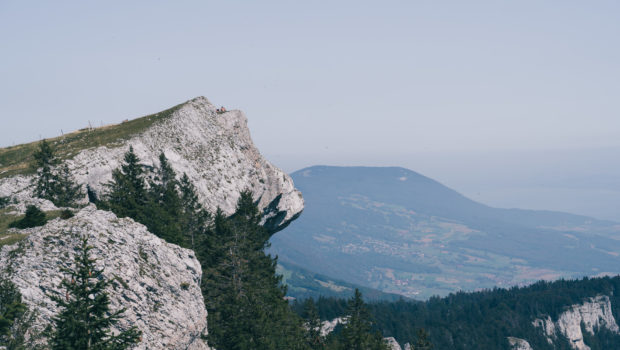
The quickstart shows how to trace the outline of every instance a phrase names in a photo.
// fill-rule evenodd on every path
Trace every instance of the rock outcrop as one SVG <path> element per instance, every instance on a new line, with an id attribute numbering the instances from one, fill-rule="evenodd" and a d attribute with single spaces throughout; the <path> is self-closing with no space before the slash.
<path id="1" fill-rule="evenodd" d="M 339 317 L 330 321 L 328 320 L 322 321 L 321 326 L 320 334 L 324 337 L 328 335 L 340 324 L 345 324 L 347 320 L 346 317 Z"/>
<path id="2" fill-rule="evenodd" d="M 394 337 L 386 337 L 384 339 L 390 348 L 392 350 L 402 350 L 402 349 L 400 345 L 396 340 Z"/>
<path id="3" fill-rule="evenodd" d="M 144 166 L 152 167 L 158 164 L 159 153 L 163 152 L 178 175 L 186 173 L 196 187 L 200 199 L 207 209 L 213 212 L 219 207 L 227 214 L 233 213 L 240 191 L 250 189 L 265 215 L 264 225 L 272 232 L 280 230 L 297 217 L 303 209 L 304 205 L 301 193 L 295 189 L 291 177 L 264 159 L 252 142 L 245 115 L 241 111 L 235 110 L 220 113 L 205 97 L 198 97 L 179 106 L 167 117 L 154 122 L 143 130 L 139 130 L 129 138 L 112 140 L 98 147 L 78 150 L 65 161 L 79 184 L 87 184 L 100 195 L 107 191 L 103 185 L 111 179 L 112 170 L 119 166 L 125 153 L 131 144 Z M 10 196 L 20 201 L 20 209 L 24 211 L 25 205 L 33 202 L 46 210 L 54 209 L 53 204 L 32 198 L 31 180 L 33 176 L 18 175 L 0 179 L 0 196 Z M 122 124 L 113 127 L 123 128 Z"/>
<path id="4" fill-rule="evenodd" d="M 533 350 L 530 344 L 526 340 L 518 338 L 512 337 L 508 337 L 508 340 L 512 350 Z"/>
<path id="5" fill-rule="evenodd" d="M 612 313 L 610 300 L 608 296 L 598 296 L 589 299 L 580 304 L 573 305 L 567 308 L 558 318 L 555 322 L 548 316 L 534 320 L 533 325 L 542 330 L 547 338 L 547 341 L 552 345 L 557 338 L 558 333 L 567 338 L 572 348 L 579 350 L 588 350 L 591 348 L 584 342 L 582 330 L 582 323 L 585 331 L 593 335 L 598 329 L 605 328 L 617 334 L 620 330 Z"/>
<path id="6" fill-rule="evenodd" d="M 74 248 L 81 243 L 81 237 L 87 237 L 89 245 L 93 246 L 92 257 L 97 259 L 97 268 L 102 268 L 104 277 L 113 282 L 107 291 L 111 297 L 111 310 L 126 309 L 119 328 L 138 327 L 142 332 L 142 341 L 135 349 L 181 349 L 204 350 L 209 349 L 202 338 L 207 332 L 207 316 L 200 288 L 201 268 L 192 251 L 165 242 L 151 233 L 142 225 L 126 218 L 120 219 L 110 212 L 100 211 L 92 205 L 82 209 L 72 218 L 66 220 L 56 219 L 43 226 L 22 231 L 30 234 L 18 244 L 1 247 L 0 259 L 3 263 L 1 271 L 15 283 L 23 295 L 23 301 L 38 314 L 32 331 L 40 331 L 50 323 L 51 318 L 59 311 L 48 295 L 64 295 L 64 291 L 59 288 L 64 275 L 61 268 L 72 268 Z"/>

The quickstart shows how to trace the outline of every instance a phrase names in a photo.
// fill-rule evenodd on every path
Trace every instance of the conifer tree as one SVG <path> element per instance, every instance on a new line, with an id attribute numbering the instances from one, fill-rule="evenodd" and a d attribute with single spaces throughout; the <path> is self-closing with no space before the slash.
<path id="1" fill-rule="evenodd" d="M 306 331 L 306 342 L 312 350 L 325 349 L 325 341 L 321 334 L 321 323 L 317 308 L 312 298 L 308 298 L 304 304 L 304 316 Z"/>
<path id="2" fill-rule="evenodd" d="M 71 277 L 62 281 L 61 285 L 66 291 L 66 296 L 50 295 L 50 297 L 61 309 L 60 313 L 53 318 L 55 328 L 48 344 L 52 350 L 118 350 L 125 349 L 139 342 L 140 332 L 134 327 L 114 335 L 110 331 L 110 327 L 117 324 L 125 310 L 111 311 L 109 307 L 110 301 L 105 289 L 111 283 L 104 278 L 102 270 L 96 269 L 95 264 L 96 260 L 89 257 L 92 247 L 88 245 L 87 238 L 83 238 L 74 260 L 74 268 L 64 270 Z"/>
<path id="3" fill-rule="evenodd" d="M 12 227 L 21 229 L 34 227 L 46 225 L 47 221 L 46 214 L 37 207 L 33 205 L 28 205 L 25 214 L 24 218 L 15 221 L 9 224 L 9 227 Z"/>
<path id="4" fill-rule="evenodd" d="M 39 144 L 39 148 L 33 155 L 35 160 L 34 167 L 37 171 L 36 183 L 34 192 L 35 196 L 52 201 L 56 192 L 56 177 L 53 172 L 54 167 L 58 164 L 58 159 L 56 158 L 52 149 L 48 142 L 44 139 Z"/>
<path id="5" fill-rule="evenodd" d="M 214 221 L 214 237 L 216 241 L 211 254 L 213 260 L 205 271 L 203 288 L 208 309 L 210 329 L 209 344 L 221 350 L 234 349 L 244 350 L 255 349 L 307 349 L 301 319 L 293 314 L 284 298 L 286 289 L 280 285 L 281 279 L 275 272 L 276 260 L 265 254 L 264 248 L 268 246 L 269 233 L 260 225 L 261 215 L 252 198 L 251 192 L 247 190 L 241 193 L 235 214 L 229 218 L 224 218 L 220 210 L 216 215 Z"/>
<path id="6" fill-rule="evenodd" d="M 188 247 L 197 252 L 197 247 L 203 247 L 200 249 L 210 249 L 213 243 L 209 233 L 209 229 L 211 225 L 211 216 L 208 211 L 204 209 L 198 198 L 195 187 L 185 172 L 179 183 L 180 195 L 182 206 L 182 214 L 180 219 L 182 228 L 188 240 Z"/>
<path id="7" fill-rule="evenodd" d="M 342 342 L 344 349 L 351 350 L 389 350 L 388 346 L 384 341 L 379 332 L 372 332 L 372 326 L 371 315 L 363 301 L 361 292 L 356 287 L 353 297 L 348 301 L 347 320 L 342 331 Z"/>
<path id="8" fill-rule="evenodd" d="M 63 207 L 67 207 L 74 206 L 76 201 L 83 196 L 82 186 L 75 183 L 69 170 L 67 164 L 63 164 L 55 175 L 55 193 L 53 201 L 56 206 Z"/>
<path id="9" fill-rule="evenodd" d="M 142 223 L 144 223 L 150 231 L 163 238 L 167 241 L 182 246 L 187 247 L 184 235 L 180 226 L 181 206 L 182 206 L 178 188 L 178 182 L 176 179 L 176 174 L 169 163 L 163 152 L 159 156 L 160 165 L 154 169 L 154 178 L 149 182 L 148 201 L 143 209 L 144 213 Z"/>
<path id="10" fill-rule="evenodd" d="M 145 205 L 147 202 L 147 192 L 144 177 L 144 171 L 136 154 L 135 154 L 132 145 L 129 149 L 124 156 L 124 161 L 119 170 L 115 169 L 112 173 L 112 180 L 107 185 L 110 191 L 105 202 L 101 203 L 104 208 L 113 211 L 118 217 L 129 217 L 143 223 L 145 218 L 144 211 Z"/>
<path id="11" fill-rule="evenodd" d="M 53 150 L 46 140 L 42 140 L 39 144 L 39 149 L 33 154 L 35 161 L 33 165 L 37 172 L 34 193 L 37 197 L 50 200 L 57 206 L 62 207 L 73 206 L 83 193 L 80 185 L 76 184 L 66 164 L 59 166 L 60 162 L 55 155 Z"/>
<path id="12" fill-rule="evenodd" d="M 11 330 L 15 323 L 27 310 L 26 305 L 22 303 L 21 293 L 11 281 L 0 277 L 0 346 L 9 346 L 12 341 Z"/>
<path id="13" fill-rule="evenodd" d="M 429 350 L 433 349 L 433 346 L 429 339 L 428 340 L 429 336 L 428 334 L 423 328 L 419 328 L 417 332 L 417 337 L 415 342 L 413 346 L 412 345 L 412 350 Z"/>

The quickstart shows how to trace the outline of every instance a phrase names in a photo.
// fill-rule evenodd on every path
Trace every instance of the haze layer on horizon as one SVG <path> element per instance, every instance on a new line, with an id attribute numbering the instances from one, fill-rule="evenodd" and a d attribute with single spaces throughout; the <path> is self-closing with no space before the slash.
<path id="1" fill-rule="evenodd" d="M 487 204 L 568 211 L 619 220 L 620 188 L 617 184 L 620 139 L 620 46 L 615 43 L 620 35 L 620 3 L 613 1 L 586 2 L 578 1 L 464 2 L 356 1 L 293 3 L 284 1 L 246 2 L 167 2 L 149 1 L 92 3 L 65 1 L 33 4 L 21 1 L 0 2 L 0 43 L 4 49 L 0 59 L 0 147 L 51 137 L 87 126 L 114 123 L 165 109 L 195 96 L 204 95 L 215 104 L 245 110 L 256 145 L 273 162 L 289 171 L 312 164 L 399 165 L 418 171 Z"/>

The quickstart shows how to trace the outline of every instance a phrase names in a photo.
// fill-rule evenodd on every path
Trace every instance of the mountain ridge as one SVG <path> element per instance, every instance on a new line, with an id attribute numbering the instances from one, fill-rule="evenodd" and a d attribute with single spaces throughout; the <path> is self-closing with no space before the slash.
<path id="1" fill-rule="evenodd" d="M 118 167 L 124 154 L 131 145 L 145 167 L 157 167 L 159 154 L 163 152 L 178 175 L 186 173 L 197 188 L 197 194 L 205 207 L 214 213 L 218 207 L 226 214 L 232 214 L 240 192 L 247 188 L 251 190 L 265 216 L 264 225 L 272 232 L 280 230 L 297 218 L 303 209 L 303 196 L 295 188 L 290 176 L 263 158 L 254 145 L 250 135 L 245 114 L 238 110 L 221 112 L 204 97 L 198 97 L 161 112 L 111 126 L 69 134 L 50 141 L 51 145 L 62 150 L 59 155 L 66 163 L 79 184 L 87 185 L 100 196 L 107 190 L 104 184 L 111 180 L 112 170 Z M 32 202 L 49 210 L 55 209 L 50 202 L 33 199 L 29 192 L 32 169 L 22 163 L 28 164 L 37 143 L 30 143 L 0 150 L 0 170 L 4 177 L 0 176 L 0 196 L 11 196 L 20 199 L 20 210 L 25 210 L 25 204 Z M 14 161 L 21 154 L 21 162 Z M 21 172 L 14 175 L 13 170 Z"/>
<path id="2" fill-rule="evenodd" d="M 495 208 L 473 201 L 434 180 L 407 169 L 398 167 L 346 167 L 314 166 L 291 173 L 297 187 L 303 192 L 306 203 L 304 214 L 285 234 L 272 237 L 272 250 L 282 261 L 301 265 L 313 272 L 367 287 L 408 296 L 427 298 L 435 294 L 444 295 L 450 292 L 530 283 L 536 280 L 612 274 L 620 260 L 620 225 L 614 222 L 561 212 Z"/>

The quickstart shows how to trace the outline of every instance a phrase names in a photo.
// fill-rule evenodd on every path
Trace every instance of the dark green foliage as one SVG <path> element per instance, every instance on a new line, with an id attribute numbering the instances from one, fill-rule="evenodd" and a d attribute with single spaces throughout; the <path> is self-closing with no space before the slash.
<path id="1" fill-rule="evenodd" d="M 281 277 L 275 274 L 276 260 L 264 253 L 270 234 L 260 225 L 261 215 L 249 191 L 243 191 L 239 199 L 236 212 L 231 218 L 225 218 L 219 210 L 214 219 L 214 232 L 215 244 L 207 254 L 211 258 L 203 260 L 204 268 L 203 289 L 208 310 L 210 327 L 209 344 L 218 349 L 306 349 L 301 319 L 293 314 L 284 298 L 285 289 L 280 286 Z"/>
<path id="2" fill-rule="evenodd" d="M 226 217 L 219 208 L 214 218 L 200 205 L 196 189 L 185 173 L 179 180 L 164 154 L 160 155 L 159 166 L 154 168 L 152 173 L 145 172 L 131 147 L 121 167 L 113 172 L 113 180 L 109 183 L 110 193 L 98 206 L 112 211 L 121 217 L 126 216 L 144 224 L 153 233 L 169 242 L 194 250 L 203 270 L 201 286 L 209 317 L 209 333 L 208 342 L 215 348 L 222 350 L 234 350 L 309 349 L 311 344 L 301 318 L 292 311 L 284 298 L 285 292 L 280 275 L 276 274 L 276 259 L 264 253 L 271 235 L 261 224 L 262 216 L 249 190 L 243 191 L 238 201 L 236 211 L 231 217 Z"/>
<path id="3" fill-rule="evenodd" d="M 357 288 L 352 298 L 349 300 L 346 314 L 347 320 L 342 330 L 340 337 L 340 341 L 342 345 L 342 349 L 351 350 L 389 350 L 388 346 L 384 341 L 380 333 L 372 331 L 372 317 L 362 298 L 361 292 Z"/>
<path id="4" fill-rule="evenodd" d="M 95 191 L 87 184 L 87 196 L 90 204 L 91 203 L 97 204 L 99 201 L 99 199 Z"/>
<path id="5" fill-rule="evenodd" d="M 16 342 L 15 332 L 12 332 L 14 326 L 27 311 L 26 305 L 22 303 L 20 292 L 12 282 L 4 278 L 0 278 L 0 346 L 7 346 L 8 349 L 17 349 L 20 342 Z"/>
<path id="6" fill-rule="evenodd" d="M 165 239 L 166 241 L 183 246 L 186 239 L 179 220 L 182 210 L 178 187 L 179 183 L 176 179 L 176 174 L 169 164 L 163 152 L 159 157 L 160 166 L 155 168 L 154 179 L 149 182 L 149 189 L 147 192 L 147 201 L 144 208 L 144 217 L 143 222 L 150 231 Z"/>
<path id="7" fill-rule="evenodd" d="M 26 210 L 25 217 L 21 219 L 15 221 L 10 224 L 9 223 L 9 227 L 22 229 L 46 225 L 47 221 L 46 214 L 37 207 L 33 205 L 29 205 Z"/>
<path id="8" fill-rule="evenodd" d="M 55 196 L 51 199 L 54 204 L 59 207 L 70 207 L 75 205 L 76 201 L 83 196 L 82 187 L 74 182 L 74 181 L 67 165 L 63 164 L 59 168 L 55 177 L 56 182 L 55 185 Z"/>
<path id="9" fill-rule="evenodd" d="M 429 335 L 428 334 L 422 327 L 421 329 L 419 329 L 417 333 L 417 337 L 413 345 L 412 346 L 412 350 L 429 350 L 433 349 L 433 346 L 429 339 Z"/>
<path id="10" fill-rule="evenodd" d="M 51 200 L 54 198 L 55 190 L 55 177 L 52 170 L 58 164 L 58 160 L 55 156 L 49 144 L 46 140 L 42 140 L 39 144 L 39 149 L 34 154 L 34 162 L 33 166 L 37 171 L 37 175 L 36 184 L 34 192 L 37 197 Z"/>
<path id="11" fill-rule="evenodd" d="M 38 197 L 52 201 L 57 206 L 62 207 L 73 206 L 78 199 L 82 196 L 81 186 L 76 184 L 73 179 L 66 164 L 59 166 L 60 163 L 49 144 L 46 140 L 42 140 L 39 145 L 39 149 L 34 154 L 34 161 L 33 166 L 37 171 L 34 194 Z"/>
<path id="12" fill-rule="evenodd" d="M 64 220 L 71 218 L 75 215 L 74 214 L 71 210 L 68 209 L 64 209 L 60 214 L 60 218 Z"/>
<path id="13" fill-rule="evenodd" d="M 111 189 L 104 201 L 97 202 L 96 194 L 91 190 L 90 200 L 96 201 L 100 208 L 112 210 L 118 217 L 129 217 L 147 226 L 149 231 L 171 243 L 195 250 L 198 246 L 207 244 L 209 226 L 211 221 L 209 213 L 199 203 L 195 188 L 185 173 L 180 182 L 176 178 L 176 174 L 163 153 L 159 156 L 160 166 L 154 169 L 154 174 L 147 174 L 139 163 L 139 159 L 131 147 L 125 155 L 121 168 L 113 171 L 113 180 L 106 185 Z M 145 179 L 147 175 L 152 175 L 152 179 L 148 183 Z"/>
<path id="14" fill-rule="evenodd" d="M 182 214 L 179 220 L 187 241 L 187 246 L 196 251 L 199 246 L 202 250 L 208 250 L 213 244 L 209 231 L 211 223 L 211 216 L 203 207 L 200 203 L 194 186 L 189 179 L 188 175 L 184 173 L 179 185 L 182 207 Z"/>
<path id="15" fill-rule="evenodd" d="M 143 168 L 139 163 L 139 159 L 134 152 L 133 147 L 130 147 L 128 152 L 124 156 L 124 162 L 119 169 L 115 169 L 112 173 L 112 181 L 107 184 L 109 191 L 105 202 L 100 203 L 103 208 L 111 210 L 119 217 L 129 217 L 143 223 L 145 219 L 145 206 L 148 200 Z"/>
<path id="16" fill-rule="evenodd" d="M 10 202 L 10 198 L 8 197 L 4 197 L 0 196 L 0 209 L 1 209 L 7 206 Z"/>
<path id="17" fill-rule="evenodd" d="M 585 278 L 578 280 L 560 280 L 552 282 L 541 281 L 526 287 L 515 287 L 508 289 L 496 289 L 472 293 L 455 293 L 443 298 L 434 297 L 425 302 L 407 301 L 369 303 L 368 307 L 383 335 L 395 337 L 400 344 L 408 343 L 420 347 L 428 341 L 434 345 L 433 349 L 459 350 L 472 349 L 511 349 L 506 338 L 510 336 L 528 340 L 533 349 L 571 349 L 568 340 L 560 336 L 550 345 L 541 330 L 531 325 L 534 319 L 548 315 L 554 320 L 571 305 L 580 304 L 594 296 L 601 295 L 609 296 L 612 308 L 612 313 L 615 319 L 620 318 L 620 276 L 615 277 Z M 594 350 L 620 349 L 620 335 L 605 329 L 598 329 L 594 336 L 584 332 L 584 342 Z M 346 303 L 343 299 L 319 298 L 317 305 L 321 319 L 331 319 L 347 314 L 343 309 Z M 303 314 L 302 304 L 296 302 L 293 306 L 298 314 Z M 420 329 L 426 330 L 425 334 L 421 333 Z"/>
<path id="18" fill-rule="evenodd" d="M 313 299 L 309 298 L 304 304 L 304 310 L 303 317 L 305 322 L 306 332 L 306 342 L 309 347 L 314 350 L 325 349 L 325 339 L 321 335 L 321 328 L 322 324 L 315 304 Z"/>
<path id="19" fill-rule="evenodd" d="M 116 325 L 121 317 L 124 309 L 112 312 L 109 308 L 110 301 L 105 289 L 111 282 L 104 278 L 102 270 L 97 270 L 95 266 L 96 260 L 90 257 L 90 251 L 92 247 L 88 245 L 87 239 L 83 238 L 74 260 L 74 268 L 63 270 L 70 277 L 61 281 L 61 285 L 66 291 L 66 295 L 50 295 L 51 299 L 61 308 L 61 312 L 53 318 L 55 328 L 50 339 L 49 347 L 53 350 L 77 350 L 88 349 L 115 350 L 126 349 L 139 342 L 140 332 L 134 327 L 114 335 L 110 331 L 110 327 Z"/>

